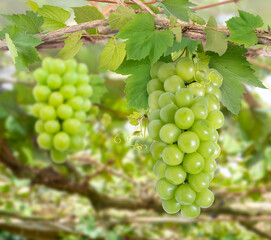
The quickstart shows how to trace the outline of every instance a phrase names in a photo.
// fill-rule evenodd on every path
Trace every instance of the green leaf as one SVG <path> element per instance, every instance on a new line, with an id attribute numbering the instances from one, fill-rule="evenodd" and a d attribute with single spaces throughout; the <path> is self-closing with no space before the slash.
<path id="1" fill-rule="evenodd" d="M 82 7 L 75 7 L 73 8 L 75 16 L 75 20 L 78 24 L 95 20 L 104 19 L 104 17 L 102 13 L 95 7 L 91 6 L 86 6 Z M 97 34 L 98 32 L 97 28 L 92 28 L 94 29 L 90 29 L 86 30 L 89 34 Z"/>
<path id="2" fill-rule="evenodd" d="M 139 119 L 142 118 L 143 114 L 142 116 L 142 113 L 138 112 L 134 112 L 128 116 L 128 119 L 130 124 L 135 126 L 139 125 Z"/>
<path id="3" fill-rule="evenodd" d="M 159 31 L 155 31 L 154 19 L 151 14 L 142 13 L 140 14 L 134 15 L 132 20 L 127 23 L 120 31 L 117 36 L 118 38 L 127 39 L 126 43 L 127 59 L 136 60 L 144 59 L 148 56 L 152 64 L 156 62 L 159 58 L 166 50 L 170 46 L 172 46 L 173 42 L 173 34 L 169 30 Z"/>
<path id="4" fill-rule="evenodd" d="M 188 22 L 189 20 L 189 14 L 191 10 L 188 8 L 196 5 L 192 3 L 188 0 L 165 0 L 162 2 L 162 6 L 166 11 L 166 13 L 168 13 L 172 15 L 181 20 Z"/>
<path id="5" fill-rule="evenodd" d="M 227 26 L 231 34 L 231 35 L 228 39 L 228 40 L 238 44 L 247 47 L 251 46 L 258 43 L 258 39 L 254 31 L 258 28 L 263 26 L 264 23 L 259 15 L 255 16 L 251 14 L 244 11 L 239 10 L 239 13 L 240 17 L 234 17 L 226 21 Z"/>
<path id="6" fill-rule="evenodd" d="M 38 10 L 39 6 L 37 3 L 31 0 L 28 0 L 25 4 L 29 6 L 32 11 L 36 12 Z"/>
<path id="7" fill-rule="evenodd" d="M 127 107 L 129 108 L 142 109 L 147 109 L 148 107 L 148 101 L 147 84 L 150 79 L 151 79 L 150 74 L 150 68 L 151 66 L 149 61 L 145 59 L 146 60 L 139 61 L 125 60 L 122 64 L 117 70 L 116 72 L 123 75 L 130 75 L 126 80 L 126 86 L 125 90 L 127 102 Z"/>
<path id="8" fill-rule="evenodd" d="M 43 16 L 44 20 L 44 24 L 42 25 L 42 29 L 45 30 L 53 31 L 56 30 L 66 27 L 65 21 L 66 22 L 70 17 L 70 13 L 67 11 L 59 7 L 47 5 L 45 5 L 40 8 L 37 11 L 40 16 Z"/>
<path id="9" fill-rule="evenodd" d="M 170 15 L 169 20 L 170 18 L 169 30 L 174 34 L 176 38 L 176 42 L 181 42 L 182 38 L 182 28 L 180 24 L 180 23 L 177 22 L 177 18 L 173 17 L 175 16 Z"/>
<path id="10" fill-rule="evenodd" d="M 181 42 L 174 41 L 173 46 L 168 48 L 166 52 L 165 51 L 165 56 L 169 55 L 170 54 L 175 52 L 182 51 L 186 48 L 186 46 L 190 53 L 193 53 L 197 47 L 200 42 L 201 41 L 196 41 L 183 37 L 182 38 Z"/>
<path id="11" fill-rule="evenodd" d="M 41 32 L 41 27 L 43 23 L 44 22 L 43 17 L 38 16 L 37 13 L 32 12 L 34 11 L 26 11 L 26 14 L 17 14 L 9 15 L 1 14 L 1 16 L 8 20 L 11 23 L 17 27 L 21 29 L 27 33 L 32 34 L 36 34 Z"/>
<path id="12" fill-rule="evenodd" d="M 84 0 L 33 0 L 40 6 L 47 5 L 56 6 L 62 8 L 83 7 L 81 6 L 89 5 L 88 1 Z"/>
<path id="13" fill-rule="evenodd" d="M 81 31 L 71 34 L 65 41 L 65 45 L 60 51 L 58 55 L 60 57 L 64 59 L 70 59 L 74 57 L 79 51 L 83 45 L 83 42 L 80 41 L 82 35 L 82 31 Z"/>
<path id="14" fill-rule="evenodd" d="M 255 180 L 259 180 L 263 178 L 265 178 L 264 177 L 266 173 L 266 169 L 264 156 L 263 152 L 260 152 L 256 154 L 249 160 L 248 165 L 250 171 L 250 175 L 251 179 Z"/>
<path id="15" fill-rule="evenodd" d="M 206 26 L 210 28 L 205 28 L 204 32 L 207 34 L 206 39 L 205 51 L 212 51 L 217 53 L 221 56 L 222 55 L 226 52 L 227 48 L 227 37 L 225 32 L 221 32 L 217 30 L 217 24 L 215 18 L 212 16 L 211 16 Z"/>
<path id="16" fill-rule="evenodd" d="M 123 6 L 119 6 L 116 10 L 116 12 L 114 12 L 109 15 L 108 22 L 110 26 L 111 30 L 120 30 L 128 21 L 132 19 L 132 15 L 136 14 L 130 9 Z"/>
<path id="17" fill-rule="evenodd" d="M 104 78 L 101 77 L 97 75 L 90 75 L 90 83 L 93 89 L 93 95 L 91 97 L 92 102 L 97 103 L 99 104 L 101 101 L 101 99 L 106 92 L 108 91 L 104 83 Z"/>
<path id="18" fill-rule="evenodd" d="M 223 84 L 221 88 L 222 96 L 222 101 L 225 106 L 234 114 L 238 114 L 240 107 L 242 96 L 244 90 L 240 83 L 244 83 L 253 86 L 258 87 L 265 88 L 263 84 L 256 78 L 250 64 L 243 55 L 248 51 L 240 46 L 233 45 L 229 45 L 225 54 L 222 57 L 215 53 L 210 53 L 207 55 L 211 56 L 210 67 L 217 69 L 224 77 Z"/>
<path id="19" fill-rule="evenodd" d="M 120 66 L 123 61 L 125 57 L 126 53 L 125 47 L 126 47 L 124 42 L 118 45 L 117 46 L 116 39 L 111 38 L 107 43 L 100 56 L 100 67 L 108 68 L 109 69 L 114 71 L 115 70 Z"/>
<path id="20" fill-rule="evenodd" d="M 192 21 L 201 25 L 205 25 L 206 23 L 206 21 L 202 18 L 194 13 L 195 12 L 190 11 L 190 12 L 189 16 Z"/>

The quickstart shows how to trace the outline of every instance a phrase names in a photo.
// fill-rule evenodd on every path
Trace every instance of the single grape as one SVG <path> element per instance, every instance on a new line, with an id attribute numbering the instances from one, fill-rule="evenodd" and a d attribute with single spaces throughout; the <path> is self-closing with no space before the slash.
<path id="1" fill-rule="evenodd" d="M 62 81 L 61 77 L 57 74 L 50 74 L 47 79 L 47 85 L 50 89 L 55 90 L 59 88 L 60 88 L 61 84 L 62 86 Z"/>
<path id="2" fill-rule="evenodd" d="M 64 99 L 69 99 L 75 96 L 76 95 L 76 91 L 77 91 L 75 87 L 72 85 L 65 85 L 60 88 L 60 93 L 63 95 Z"/>
<path id="3" fill-rule="evenodd" d="M 74 135 L 70 137 L 70 145 L 69 149 L 75 151 L 79 151 L 83 149 L 84 147 L 84 142 L 82 136 L 78 135 Z"/>
<path id="4" fill-rule="evenodd" d="M 159 97 L 158 101 L 158 105 L 161 109 L 162 108 L 168 105 L 169 104 L 175 104 L 175 98 L 174 94 L 173 94 L 169 92 L 164 92 L 166 93 L 162 93 Z"/>
<path id="5" fill-rule="evenodd" d="M 166 177 L 165 176 L 165 171 L 167 166 L 162 160 L 158 160 L 155 164 L 153 168 L 153 171 L 157 177 L 162 178 Z"/>
<path id="6" fill-rule="evenodd" d="M 195 103 L 191 106 L 190 110 L 191 108 L 191 110 L 194 114 L 195 119 L 199 119 L 198 120 L 202 119 L 206 119 L 208 115 L 208 111 L 206 107 L 203 104 L 199 103 Z"/>
<path id="7" fill-rule="evenodd" d="M 203 172 L 208 174 L 209 173 L 214 172 L 216 169 L 216 161 L 213 159 L 206 159 L 205 161 L 205 165 L 203 171 Z"/>
<path id="8" fill-rule="evenodd" d="M 150 122 L 148 126 L 148 132 L 150 137 L 154 140 L 155 140 L 159 141 L 160 139 L 159 134 L 160 130 L 163 126 L 164 125 L 162 121 L 158 120 L 154 120 Z"/>
<path id="9" fill-rule="evenodd" d="M 88 75 L 82 74 L 78 74 L 77 81 L 76 83 L 79 84 L 88 84 L 90 81 L 90 77 Z"/>
<path id="10" fill-rule="evenodd" d="M 206 94 L 212 94 L 216 96 L 218 101 L 222 100 L 221 99 L 221 92 L 218 87 L 216 87 L 212 84 L 207 84 L 205 87 Z"/>
<path id="11" fill-rule="evenodd" d="M 46 121 L 50 120 L 54 120 L 56 117 L 56 113 L 55 109 L 52 106 L 46 105 L 42 107 L 40 111 L 40 117 L 41 119 Z"/>
<path id="12" fill-rule="evenodd" d="M 33 90 L 33 94 L 36 101 L 41 102 L 46 102 L 48 99 L 51 93 L 51 91 L 47 86 L 43 86 L 40 85 L 36 86 L 35 86 Z"/>
<path id="13" fill-rule="evenodd" d="M 157 75 L 159 80 L 163 82 L 171 76 L 175 75 L 176 74 L 176 70 L 174 64 L 170 63 L 163 63 L 159 68 L 158 73 Z"/>
<path id="14" fill-rule="evenodd" d="M 76 96 L 68 100 L 67 104 L 71 106 L 74 110 L 81 110 L 84 106 L 84 100 L 83 98 L 79 96 Z"/>
<path id="15" fill-rule="evenodd" d="M 161 139 L 164 143 L 171 144 L 177 141 L 178 138 L 181 133 L 181 131 L 176 125 L 171 123 L 168 123 L 161 127 L 159 134 L 160 139 Z"/>
<path id="16" fill-rule="evenodd" d="M 188 129 L 193 125 L 194 121 L 194 114 L 190 108 L 184 107 L 185 108 L 181 108 L 176 112 L 174 117 L 175 123 L 180 129 Z"/>
<path id="17" fill-rule="evenodd" d="M 199 138 L 196 133 L 195 133 L 191 131 L 186 131 L 181 134 L 178 139 L 178 145 L 182 152 L 187 153 L 191 153 L 196 152 L 200 144 L 200 142 Z"/>
<path id="18" fill-rule="evenodd" d="M 39 68 L 35 70 L 33 74 L 35 79 L 36 79 L 39 84 L 44 85 L 45 85 L 47 81 L 48 73 L 45 69 L 41 68 Z"/>
<path id="19" fill-rule="evenodd" d="M 215 146 L 214 146 L 213 142 L 209 141 L 202 141 L 201 140 L 200 145 L 197 151 L 199 153 L 203 156 L 204 159 L 208 159 L 213 155 L 215 150 Z"/>
<path id="20" fill-rule="evenodd" d="M 83 109 L 86 113 L 87 112 L 91 109 L 92 105 L 91 101 L 88 99 L 86 99 L 84 100 Z"/>
<path id="21" fill-rule="evenodd" d="M 176 75 L 174 75 L 170 77 L 165 80 L 164 84 L 164 88 L 166 92 L 170 92 L 174 94 L 180 89 L 185 87 L 184 81 L 178 76 Z"/>
<path id="22" fill-rule="evenodd" d="M 57 74 L 61 75 L 65 72 L 66 68 L 65 63 L 60 59 L 54 59 L 51 66 L 51 70 L 53 73 L 57 73 Z"/>
<path id="23" fill-rule="evenodd" d="M 223 80 L 223 76 L 216 70 L 214 69 L 210 69 L 208 75 L 208 79 L 212 82 L 214 86 L 219 88 L 222 84 Z"/>
<path id="24" fill-rule="evenodd" d="M 76 111 L 74 114 L 74 118 L 75 118 L 82 122 L 85 122 L 87 118 L 86 112 L 84 111 Z"/>
<path id="25" fill-rule="evenodd" d="M 70 71 L 66 72 L 63 76 L 63 84 L 66 85 L 73 85 L 77 83 L 78 79 L 78 74 L 76 72 L 72 71 Z"/>
<path id="26" fill-rule="evenodd" d="M 149 95 L 153 92 L 157 90 L 162 90 L 162 91 L 164 90 L 163 85 L 161 81 L 157 79 L 153 79 L 149 81 L 147 85 L 147 91 Z"/>
<path id="27" fill-rule="evenodd" d="M 200 153 L 195 152 L 194 153 L 186 154 L 184 157 L 183 162 L 183 166 L 186 171 L 187 172 L 191 174 L 197 174 L 201 172 L 203 170 L 204 166 L 204 160 Z"/>
<path id="28" fill-rule="evenodd" d="M 181 208 L 181 204 L 177 202 L 173 197 L 172 199 L 166 200 L 162 200 L 162 206 L 165 212 L 167 212 L 169 214 L 174 214 L 178 212 Z"/>
<path id="29" fill-rule="evenodd" d="M 60 129 L 60 123 L 56 120 L 50 120 L 46 122 L 45 121 L 44 128 L 47 133 L 53 134 L 59 131 Z"/>
<path id="30" fill-rule="evenodd" d="M 186 172 L 182 166 L 168 166 L 165 171 L 165 178 L 171 183 L 177 185 L 182 184 L 185 180 L 187 175 Z"/>
<path id="31" fill-rule="evenodd" d="M 169 104 L 165 106 L 160 110 L 160 118 L 163 122 L 168 123 L 174 123 L 174 118 L 175 114 L 178 109 L 178 107 L 174 104 Z"/>
<path id="32" fill-rule="evenodd" d="M 195 202 L 201 207 L 203 208 L 207 208 L 211 206 L 213 204 L 214 200 L 214 194 L 208 189 L 205 190 L 197 193 L 196 196 Z"/>
<path id="33" fill-rule="evenodd" d="M 58 92 L 54 92 L 52 93 L 51 93 L 49 97 L 49 102 L 48 100 L 50 106 L 56 107 L 62 104 L 64 100 L 63 97 L 64 96 L 60 93 Z"/>
<path id="34" fill-rule="evenodd" d="M 191 90 L 186 88 L 183 88 L 179 90 L 176 93 L 176 94 L 175 98 L 177 106 L 181 108 L 182 107 L 188 107 L 192 105 L 194 97 L 193 98 L 193 94 Z"/>
<path id="35" fill-rule="evenodd" d="M 160 198 L 164 200 L 166 200 L 170 199 L 174 197 L 174 193 L 176 188 L 176 185 L 170 183 L 164 178 L 162 178 L 158 180 L 156 184 L 156 191 Z"/>
<path id="36" fill-rule="evenodd" d="M 44 132 L 40 134 L 39 133 L 37 140 L 38 144 L 42 149 L 49 150 L 51 148 L 52 144 L 52 136 L 49 134 L 45 132 Z"/>
<path id="37" fill-rule="evenodd" d="M 77 93 L 78 95 L 83 97 L 88 98 L 91 96 L 92 96 L 93 92 L 93 91 L 92 87 L 88 84 L 81 84 L 77 85 Z"/>
<path id="38" fill-rule="evenodd" d="M 36 117 L 39 118 L 40 116 L 40 110 L 46 105 L 43 103 L 36 103 L 32 106 L 31 110 L 32 114 Z"/>
<path id="39" fill-rule="evenodd" d="M 161 142 L 155 141 L 151 144 L 150 149 L 150 151 L 154 159 L 157 160 L 161 159 L 162 155 L 162 153 L 164 149 L 167 145 Z"/>
<path id="40" fill-rule="evenodd" d="M 191 187 L 188 183 L 186 183 L 179 186 L 178 187 L 175 192 L 175 197 L 176 201 L 183 205 L 187 205 L 191 204 L 195 201 L 196 195 L 196 193 Z"/>
<path id="41" fill-rule="evenodd" d="M 70 145 L 70 138 L 68 134 L 64 132 L 59 132 L 54 136 L 53 140 L 53 144 L 55 149 L 59 151 L 64 151 L 68 149 Z"/>
<path id="42" fill-rule="evenodd" d="M 78 119 L 70 118 L 71 119 L 67 119 L 63 122 L 62 126 L 64 131 L 69 134 L 76 134 L 80 131 L 81 127 L 81 123 Z"/>
<path id="43" fill-rule="evenodd" d="M 75 59 L 68 59 L 70 60 L 66 60 L 65 63 L 67 71 L 72 71 L 76 70 L 77 66 L 77 63 Z"/>
<path id="44" fill-rule="evenodd" d="M 44 122 L 43 121 L 39 119 L 39 120 L 36 121 L 35 126 L 35 130 L 37 133 L 41 133 L 44 132 Z"/>
<path id="45" fill-rule="evenodd" d="M 211 94 L 207 94 L 205 97 L 207 98 L 208 102 L 208 112 L 210 112 L 214 110 L 219 110 L 220 106 L 218 101 L 215 95 Z"/>
<path id="46" fill-rule="evenodd" d="M 222 112 L 218 110 L 214 110 L 210 112 L 209 113 L 207 119 L 207 120 L 211 122 L 211 123 L 215 129 L 218 129 L 222 127 L 224 123 L 224 117 Z"/>
<path id="47" fill-rule="evenodd" d="M 50 154 L 51 158 L 54 163 L 61 164 L 65 162 L 67 158 L 67 152 L 63 152 L 55 150 L 56 149 L 51 149 Z"/>
<path id="48" fill-rule="evenodd" d="M 149 95 L 148 99 L 148 103 L 151 110 L 157 109 L 159 108 L 158 101 L 159 98 L 161 94 L 165 93 L 164 92 L 160 90 L 157 90 L 153 92 Z"/>
<path id="49" fill-rule="evenodd" d="M 165 163 L 170 166 L 176 166 L 182 163 L 184 157 L 184 153 L 176 146 L 178 145 L 167 145 L 162 152 L 162 158 Z"/>
<path id="50" fill-rule="evenodd" d="M 53 60 L 51 57 L 47 57 L 43 60 L 42 64 L 43 70 L 44 68 L 47 72 L 51 72 L 51 67 Z"/>
<path id="51" fill-rule="evenodd" d="M 200 208 L 197 204 L 193 203 L 194 204 L 186 205 L 182 205 L 181 208 L 181 213 L 182 217 L 187 218 L 195 218 L 199 216 L 200 214 Z"/>
<path id="52" fill-rule="evenodd" d="M 213 135 L 212 133 L 211 141 L 215 143 L 216 142 L 218 141 L 219 135 L 217 130 L 214 130 Z"/>
<path id="53" fill-rule="evenodd" d="M 156 63 L 152 65 L 151 69 L 150 74 L 153 79 L 158 77 L 158 71 L 160 67 L 160 66 L 164 64 L 164 63 L 159 61 L 157 62 Z"/>
<path id="54" fill-rule="evenodd" d="M 79 74 L 83 74 L 84 75 L 88 74 L 88 68 L 86 64 L 84 63 L 79 63 L 77 66 L 77 71 Z"/>
<path id="55" fill-rule="evenodd" d="M 193 125 L 191 129 L 191 130 L 197 134 L 201 141 L 210 141 L 212 140 L 212 136 L 214 132 L 214 129 L 211 123 L 207 120 L 196 120 Z"/>
<path id="56" fill-rule="evenodd" d="M 153 121 L 154 120 L 161 120 L 160 117 L 160 109 L 156 109 L 152 111 L 149 113 L 148 119 L 149 117 L 149 122 Z"/>
<path id="57" fill-rule="evenodd" d="M 188 89 L 190 89 L 195 97 L 198 96 L 204 96 L 205 94 L 205 89 L 204 85 L 201 84 L 197 82 L 196 82 L 189 84 Z"/>
<path id="58" fill-rule="evenodd" d="M 201 172 L 197 174 L 190 174 L 188 178 L 190 186 L 197 192 L 200 192 L 208 188 L 210 183 L 208 175 L 202 172 Z"/>
<path id="59" fill-rule="evenodd" d="M 177 62 L 176 67 L 176 71 L 179 76 L 185 81 L 190 82 L 193 80 L 194 74 L 195 68 L 194 70 L 194 65 L 193 61 L 189 58 L 187 57 L 183 57 Z"/>
<path id="60" fill-rule="evenodd" d="M 208 106 L 208 101 L 205 97 L 201 96 L 197 96 L 199 97 L 194 98 L 193 104 L 199 103 L 205 106 L 207 110 Z"/>
<path id="61" fill-rule="evenodd" d="M 212 173 L 206 173 L 207 177 L 208 177 L 209 183 L 210 184 L 214 177 L 214 172 L 210 172 Z"/>
<path id="62" fill-rule="evenodd" d="M 62 105 L 58 106 L 57 111 L 57 115 L 59 118 L 65 120 L 63 119 L 67 119 L 69 118 L 73 115 L 73 111 L 72 107 L 66 104 L 60 104 Z"/>
<path id="63" fill-rule="evenodd" d="M 215 147 L 215 150 L 211 158 L 214 159 L 218 158 L 221 152 L 221 149 L 219 145 L 215 142 L 213 143 Z"/>

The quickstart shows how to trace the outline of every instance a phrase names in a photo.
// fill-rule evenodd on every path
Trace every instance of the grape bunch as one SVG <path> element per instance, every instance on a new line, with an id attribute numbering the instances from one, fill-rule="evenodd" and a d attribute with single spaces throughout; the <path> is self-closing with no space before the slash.
<path id="1" fill-rule="evenodd" d="M 216 159 L 220 153 L 220 148 L 217 143 L 218 137 L 217 129 L 221 128 L 224 123 L 224 117 L 220 110 L 220 105 L 221 93 L 219 89 L 222 83 L 223 78 L 219 72 L 214 69 L 209 69 L 208 65 L 198 61 L 196 65 L 189 57 L 183 57 L 176 63 L 168 63 L 158 62 L 153 65 L 151 69 L 151 75 L 152 79 L 148 82 L 147 89 L 149 96 L 148 101 L 150 109 L 148 131 L 150 136 L 154 141 L 151 145 L 150 150 L 154 159 L 158 161 L 154 164 L 154 172 L 159 178 L 156 184 L 156 190 L 159 196 L 162 200 L 163 209 L 170 214 L 174 214 L 181 211 L 181 215 L 185 218 L 191 218 L 199 216 L 201 208 L 206 208 L 211 206 L 214 200 L 214 194 L 208 189 L 213 178 L 216 167 Z"/>
<path id="2" fill-rule="evenodd" d="M 33 89 L 33 94 L 36 101 L 32 108 L 32 112 L 35 117 L 39 118 L 35 124 L 35 130 L 38 134 L 37 141 L 39 146 L 43 149 L 50 150 L 50 155 L 52 160 L 57 163 L 63 163 L 66 159 L 68 154 L 81 150 L 84 145 L 83 138 L 86 133 L 85 121 L 87 117 L 87 113 L 90 109 L 92 104 L 89 98 L 93 94 L 93 89 L 89 83 L 90 79 L 88 75 L 88 69 L 86 65 L 82 63 L 78 63 L 73 59 L 64 61 L 60 59 L 45 58 L 42 63 L 42 67 L 35 70 L 34 77 L 38 83 Z"/>

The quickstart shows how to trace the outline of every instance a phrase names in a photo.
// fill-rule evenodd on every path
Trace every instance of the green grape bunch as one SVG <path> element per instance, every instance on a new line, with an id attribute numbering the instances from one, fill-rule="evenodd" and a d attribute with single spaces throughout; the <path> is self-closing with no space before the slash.
<path id="1" fill-rule="evenodd" d="M 45 58 L 42 63 L 42 67 L 35 70 L 33 75 L 38 84 L 33 88 L 33 93 L 34 97 L 37 102 L 32 106 L 32 114 L 39 119 L 35 122 L 35 130 L 38 134 L 37 141 L 39 146 L 43 149 L 50 150 L 50 155 L 52 160 L 57 163 L 63 163 L 66 159 L 68 154 L 82 150 L 84 146 L 84 137 L 86 133 L 86 129 L 85 122 L 87 118 L 87 113 L 93 105 L 89 99 L 93 92 L 92 86 L 89 83 L 90 79 L 88 75 L 88 69 L 86 65 L 82 63 L 78 63 L 73 59 L 64 61 L 60 59 Z"/>
<path id="2" fill-rule="evenodd" d="M 218 134 L 217 130 L 223 126 L 224 122 L 224 117 L 220 109 L 220 105 L 221 93 L 219 89 L 224 79 L 216 69 L 210 69 L 199 60 L 195 65 L 193 60 L 187 57 L 182 57 L 175 63 L 168 63 L 158 62 L 153 65 L 151 69 L 151 75 L 152 79 L 148 82 L 147 89 L 149 96 L 148 101 L 150 109 L 149 118 L 148 132 L 153 141 L 150 148 L 153 158 L 157 161 L 154 166 L 154 172 L 159 179 L 156 184 L 156 190 L 159 196 L 162 200 L 162 206 L 165 211 L 170 214 L 174 214 L 181 211 L 181 215 L 185 218 L 193 218 L 199 216 L 201 208 L 208 208 L 214 203 L 214 194 L 208 189 L 213 178 L 216 167 L 216 159 L 220 154 L 221 149 L 217 142 L 218 140 Z"/>

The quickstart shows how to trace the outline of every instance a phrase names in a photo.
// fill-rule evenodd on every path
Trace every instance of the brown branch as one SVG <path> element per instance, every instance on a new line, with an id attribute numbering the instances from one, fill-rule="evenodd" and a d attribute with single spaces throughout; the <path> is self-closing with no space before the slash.
<path id="1" fill-rule="evenodd" d="M 150 15 L 154 16 L 155 19 L 157 16 L 152 10 L 141 1 L 139 0 L 132 0 L 133 2 L 137 4 L 141 9 L 142 7 L 142 10 L 146 12 L 152 14 Z"/>
<path id="2" fill-rule="evenodd" d="M 264 232 L 258 229 L 255 225 L 255 223 L 241 222 L 239 223 L 246 228 L 248 230 L 255 233 L 256 235 L 257 233 L 257 235 L 270 240 L 271 238 L 271 234 Z"/>
<path id="3" fill-rule="evenodd" d="M 243 86 L 246 92 L 243 95 L 245 102 L 247 102 L 251 109 L 260 108 L 262 107 L 260 103 L 258 101 L 247 88 L 244 84 Z"/>
<path id="4" fill-rule="evenodd" d="M 252 64 L 265 70 L 270 71 L 271 71 L 271 65 L 268 65 L 264 63 L 258 62 L 258 61 L 251 58 L 247 58 L 248 61 Z"/>
<path id="5" fill-rule="evenodd" d="M 214 7 L 230 3 L 237 3 L 241 0 L 226 0 L 228 1 L 223 1 L 221 2 L 208 5 L 196 7 L 192 9 L 195 10 L 195 11 L 205 9 Z"/>

